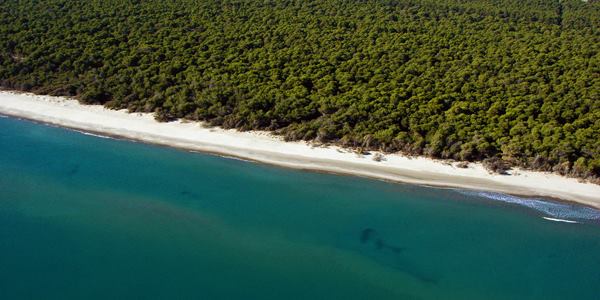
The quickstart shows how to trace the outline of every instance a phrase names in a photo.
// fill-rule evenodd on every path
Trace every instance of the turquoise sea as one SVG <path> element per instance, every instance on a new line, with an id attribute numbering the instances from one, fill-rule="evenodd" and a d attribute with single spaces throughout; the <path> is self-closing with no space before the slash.
<path id="1" fill-rule="evenodd" d="M 11 118 L 1 117 L 0 122 L 0 299 L 600 299 L 600 212 L 581 206 L 563 204 L 543 199 L 528 199 L 498 194 L 395 184 L 360 178 L 293 170 L 122 140 L 92 136 L 78 132 Z M 579 221 L 575 224 L 547 221 L 543 216 Z"/>

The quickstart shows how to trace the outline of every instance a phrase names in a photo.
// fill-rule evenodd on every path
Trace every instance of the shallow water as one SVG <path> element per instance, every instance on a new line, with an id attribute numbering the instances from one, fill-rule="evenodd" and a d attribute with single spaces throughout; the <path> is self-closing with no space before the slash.
<path id="1" fill-rule="evenodd" d="M 490 193 L 419 187 L 351 177 L 298 171 L 126 141 L 94 137 L 63 129 L 10 118 L 0 118 L 0 299 L 104 299 L 108 298 L 251 299 L 597 299 L 600 288 L 600 220 L 598 211 L 581 206 Z M 579 225 L 544 220 L 543 216 L 576 220 Z"/>

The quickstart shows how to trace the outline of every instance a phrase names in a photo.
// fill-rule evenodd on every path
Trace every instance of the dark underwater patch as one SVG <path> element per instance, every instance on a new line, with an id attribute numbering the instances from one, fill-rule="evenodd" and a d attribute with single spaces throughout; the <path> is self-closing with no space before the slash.
<path id="1" fill-rule="evenodd" d="M 363 253 L 383 265 L 390 267 L 428 284 L 437 284 L 439 279 L 427 273 L 411 263 L 407 258 L 402 256 L 402 254 L 405 250 L 405 248 L 389 242 L 376 231 L 375 229 L 367 227 L 360 231 L 359 240 L 362 246 L 369 246 L 368 250 L 373 248 L 376 252 L 363 250 Z"/>

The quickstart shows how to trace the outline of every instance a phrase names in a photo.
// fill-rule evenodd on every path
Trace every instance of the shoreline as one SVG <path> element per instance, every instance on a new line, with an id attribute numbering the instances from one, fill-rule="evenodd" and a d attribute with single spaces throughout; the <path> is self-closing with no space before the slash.
<path id="1" fill-rule="evenodd" d="M 537 196 L 582 204 L 600 209 L 600 185 L 580 182 L 576 179 L 549 173 L 513 169 L 509 171 L 510 175 L 491 174 L 479 163 L 470 163 L 466 169 L 456 167 L 457 162 L 440 161 L 423 157 L 410 157 L 397 154 L 382 154 L 385 160 L 379 161 L 373 160 L 374 155 L 379 152 L 371 151 L 371 155 L 358 155 L 350 150 L 334 146 L 315 146 L 305 142 L 286 142 L 280 137 L 261 131 L 242 132 L 212 127 L 203 127 L 201 122 L 176 121 L 165 123 L 156 122 L 150 113 L 129 113 L 125 110 L 109 110 L 100 105 L 82 105 L 78 101 L 64 97 L 45 96 L 9 91 L 0 91 L 0 114 L 49 124 L 89 133 L 178 148 L 198 152 L 214 154 L 290 168 L 365 177 L 388 181 L 437 187 L 456 188 L 496 192 L 530 197 Z"/>

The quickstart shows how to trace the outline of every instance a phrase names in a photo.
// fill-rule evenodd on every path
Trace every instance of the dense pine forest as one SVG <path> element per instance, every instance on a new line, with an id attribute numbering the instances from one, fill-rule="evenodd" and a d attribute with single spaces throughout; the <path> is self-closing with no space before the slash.
<path id="1" fill-rule="evenodd" d="M 481 160 L 500 169 L 504 164 L 554 172 L 600 181 L 600 2 L 573 0 L 217 0 L 142 1 L 0 0 L 0 85 L 4 88 L 44 94 L 73 96 L 85 103 L 100 103 L 112 108 L 126 108 L 132 111 L 155 112 L 157 119 L 164 121 L 179 118 L 204 121 L 227 128 L 272 130 L 290 140 L 311 140 L 321 143 L 333 143 L 364 150 L 370 149 L 468 161 Z"/>

